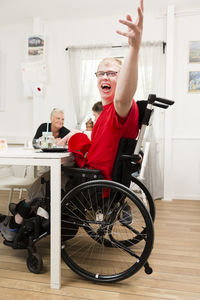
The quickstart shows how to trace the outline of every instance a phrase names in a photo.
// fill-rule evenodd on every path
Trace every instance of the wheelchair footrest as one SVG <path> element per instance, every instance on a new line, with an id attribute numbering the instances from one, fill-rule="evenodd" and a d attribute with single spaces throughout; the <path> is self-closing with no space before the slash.
<path id="1" fill-rule="evenodd" d="M 17 243 L 17 247 L 15 247 L 13 241 L 9 241 L 5 240 L 3 242 L 4 245 L 14 248 L 12 249 L 26 249 L 27 248 L 27 244 L 22 242 Z"/>

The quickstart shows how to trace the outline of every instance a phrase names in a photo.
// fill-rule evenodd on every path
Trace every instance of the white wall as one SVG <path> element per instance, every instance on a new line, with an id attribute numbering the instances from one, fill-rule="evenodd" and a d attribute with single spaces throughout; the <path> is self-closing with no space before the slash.
<path id="1" fill-rule="evenodd" d="M 174 198 L 193 199 L 200 199 L 200 127 L 199 123 L 200 115 L 200 93 L 194 94 L 188 93 L 188 71 L 200 71 L 200 63 L 193 64 L 189 63 L 189 41 L 196 41 L 200 40 L 199 30 L 200 26 L 200 12 L 195 14 L 191 12 L 184 15 L 180 14 L 176 16 L 175 29 L 176 34 L 175 49 L 175 68 L 174 97 L 176 102 L 174 107 L 173 122 L 173 167 L 172 171 L 174 184 L 173 188 L 174 192 Z"/>
<path id="2" fill-rule="evenodd" d="M 19 135 L 28 136 L 30 133 L 32 124 L 31 101 L 23 97 L 23 89 L 21 75 L 21 70 L 20 65 L 24 58 L 25 52 L 25 45 L 26 35 L 30 30 L 32 28 L 32 24 L 17 24 L 4 27 L 0 27 L 0 57 L 1 73 L 0 71 L 1 79 L 1 90 L 0 95 L 1 99 L 4 103 L 4 107 L 5 111 L 0 111 L 0 135 L 3 136 L 7 135 L 12 136 L 21 136 Z"/>
<path id="3" fill-rule="evenodd" d="M 171 174 L 173 178 L 173 193 L 172 197 L 179 198 L 200 199 L 200 189 L 199 185 L 200 173 L 200 162 L 199 155 L 200 141 L 198 120 L 200 104 L 198 95 L 189 95 L 187 92 L 187 78 L 190 67 L 188 64 L 188 40 L 199 40 L 200 15 L 191 16 L 176 16 L 175 28 L 176 30 L 174 99 L 176 103 L 172 111 L 173 117 L 173 156 L 172 154 L 173 168 Z M 74 19 L 69 19 L 61 22 L 44 22 L 44 32 L 47 39 L 47 57 L 48 79 L 43 105 L 44 113 L 44 121 L 47 121 L 50 110 L 54 107 L 61 107 L 65 109 L 65 126 L 70 129 L 74 127 L 75 123 L 74 109 L 71 99 L 71 94 L 70 81 L 67 72 L 66 55 L 65 48 L 70 45 L 111 43 L 115 44 L 125 40 L 114 32 L 121 26 L 116 22 L 121 16 L 113 16 L 101 18 L 83 18 L 78 20 Z M 11 140 L 23 141 L 25 137 L 31 138 L 33 134 L 33 129 L 32 122 L 33 100 L 25 98 L 23 94 L 23 88 L 20 70 L 20 64 L 25 60 L 25 44 L 26 34 L 32 33 L 33 23 L 31 20 L 30 23 L 16 24 L 11 24 L 6 27 L 0 27 L 0 52 L 4 62 L 0 61 L 4 71 L 4 85 L 0 95 L 5 101 L 5 111 L 0 112 L 0 136 L 9 136 Z M 143 40 L 166 40 L 166 17 L 160 18 L 150 14 L 145 16 L 144 36 Z"/>

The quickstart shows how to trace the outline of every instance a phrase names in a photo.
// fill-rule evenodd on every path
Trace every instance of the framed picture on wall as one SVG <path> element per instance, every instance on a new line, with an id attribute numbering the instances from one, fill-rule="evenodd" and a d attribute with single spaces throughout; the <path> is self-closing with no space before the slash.
<path id="1" fill-rule="evenodd" d="M 190 41 L 189 44 L 189 63 L 199 63 L 200 61 L 200 41 Z"/>
<path id="2" fill-rule="evenodd" d="M 200 93 L 200 71 L 190 71 L 189 73 L 189 77 L 188 92 L 191 93 Z"/>
<path id="3" fill-rule="evenodd" d="M 42 35 L 32 35 L 28 36 L 28 45 L 27 49 L 28 59 L 30 61 L 41 61 L 44 59 L 44 55 L 45 45 L 44 36 Z"/>

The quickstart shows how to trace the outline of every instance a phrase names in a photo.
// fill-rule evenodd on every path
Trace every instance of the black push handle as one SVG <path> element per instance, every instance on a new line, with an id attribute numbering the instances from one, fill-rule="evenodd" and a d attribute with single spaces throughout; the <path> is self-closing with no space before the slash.
<path id="1" fill-rule="evenodd" d="M 157 97 L 156 96 L 155 94 L 150 94 L 148 98 L 148 103 L 153 104 L 156 102 L 162 103 L 168 105 L 173 105 L 174 103 L 174 101 L 170 100 Z M 167 108 L 166 106 L 165 108 Z"/>
<path id="2" fill-rule="evenodd" d="M 156 103 L 154 103 L 153 106 L 159 107 L 165 109 L 166 109 L 170 106 L 164 104 Z"/>
<path id="3" fill-rule="evenodd" d="M 174 101 L 166 99 L 160 98 L 156 98 L 156 102 L 157 101 L 161 103 L 169 105 L 173 105 L 174 103 Z"/>

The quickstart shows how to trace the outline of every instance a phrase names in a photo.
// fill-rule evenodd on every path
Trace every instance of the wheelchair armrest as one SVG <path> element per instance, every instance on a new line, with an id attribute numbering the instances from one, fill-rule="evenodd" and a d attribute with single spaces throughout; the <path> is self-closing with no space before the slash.
<path id="1" fill-rule="evenodd" d="M 100 170 L 92 169 L 80 168 L 76 167 L 72 167 L 62 166 L 62 169 L 66 175 L 76 177 L 80 177 L 92 179 L 103 178 L 103 177 Z"/>
<path id="2" fill-rule="evenodd" d="M 137 163 L 140 159 L 141 161 L 141 156 L 137 154 L 133 154 L 129 155 L 125 154 L 122 154 L 121 159 L 124 160 L 128 160 L 132 162 Z"/>

